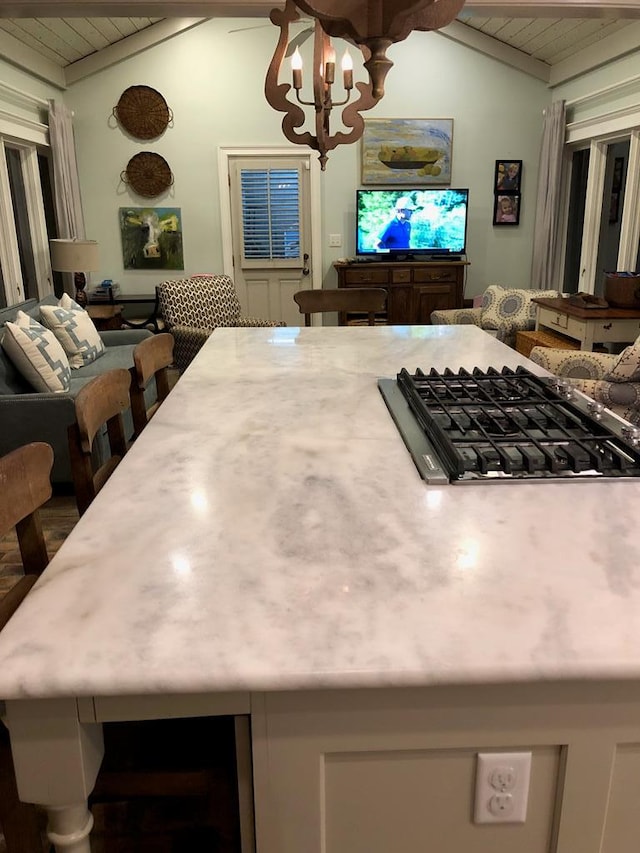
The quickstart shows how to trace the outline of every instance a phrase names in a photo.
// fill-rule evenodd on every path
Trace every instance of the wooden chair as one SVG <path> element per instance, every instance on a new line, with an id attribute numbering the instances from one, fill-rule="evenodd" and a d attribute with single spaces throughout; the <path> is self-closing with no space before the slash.
<path id="1" fill-rule="evenodd" d="M 134 366 L 131 370 L 131 380 L 130 395 L 135 437 L 139 435 L 160 405 L 168 395 L 170 390 L 168 369 L 173 363 L 174 337 L 169 333 L 160 333 L 144 340 L 137 344 L 133 352 Z M 156 397 L 151 406 L 147 406 L 145 399 L 145 391 L 150 381 L 155 376 Z"/>
<path id="2" fill-rule="evenodd" d="M 304 290 L 296 292 L 293 297 L 299 307 L 300 313 L 305 315 L 305 326 L 309 327 L 311 323 L 311 314 L 316 313 L 339 312 L 359 312 L 368 314 L 368 325 L 375 326 L 375 312 L 379 312 L 384 310 L 387 295 L 385 290 L 381 288 L 340 288 L 336 289 L 326 289 Z"/>
<path id="3" fill-rule="evenodd" d="M 130 405 L 129 393 L 131 382 L 131 373 L 123 368 L 110 370 L 94 378 L 83 387 L 75 398 L 76 422 L 68 428 L 71 468 L 79 514 L 82 516 L 95 497 L 118 465 L 127 450 L 122 414 Z M 94 469 L 92 454 L 95 436 L 105 424 L 107 429 L 110 456 Z"/>
<path id="4" fill-rule="evenodd" d="M 52 493 L 50 475 L 53 463 L 53 450 L 47 443 L 35 442 L 19 448 L 0 458 L 0 536 L 15 528 L 17 534 L 25 575 L 0 600 L 0 632 L 24 599 L 48 563 L 48 556 L 39 515 L 39 507 L 50 499 Z M 0 722 L 0 831 L 4 836 L 7 853 L 30 853 L 42 849 L 38 813 L 35 807 L 19 800 L 16 784 L 9 735 L 5 726 Z"/>

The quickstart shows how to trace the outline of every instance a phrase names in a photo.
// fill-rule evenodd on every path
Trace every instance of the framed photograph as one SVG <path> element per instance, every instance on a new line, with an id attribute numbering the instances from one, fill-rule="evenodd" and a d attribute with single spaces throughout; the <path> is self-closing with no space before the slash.
<path id="1" fill-rule="evenodd" d="M 493 219 L 493 226 L 519 225 L 521 198 L 520 194 L 498 194 L 495 195 Z"/>
<path id="2" fill-rule="evenodd" d="M 122 245 L 124 269 L 184 270 L 182 235 L 181 212 L 179 208 L 128 208 L 119 208 L 119 222 Z"/>
<path id="3" fill-rule="evenodd" d="M 495 167 L 494 192 L 512 192 L 519 193 L 521 190 L 522 160 L 497 160 Z"/>
<path id="4" fill-rule="evenodd" d="M 365 119 L 365 127 L 362 139 L 362 184 L 409 185 L 447 185 L 451 184 L 453 125 L 453 119 Z"/>

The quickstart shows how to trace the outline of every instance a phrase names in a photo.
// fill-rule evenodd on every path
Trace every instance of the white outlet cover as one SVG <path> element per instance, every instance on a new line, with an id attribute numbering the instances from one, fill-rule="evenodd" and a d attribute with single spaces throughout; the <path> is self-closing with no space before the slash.
<path id="1" fill-rule="evenodd" d="M 329 234 L 329 247 L 342 247 L 342 234 Z"/>
<path id="2" fill-rule="evenodd" d="M 476 778 L 474 823 L 524 823 L 526 819 L 531 769 L 531 752 L 507 753 L 478 753 Z"/>

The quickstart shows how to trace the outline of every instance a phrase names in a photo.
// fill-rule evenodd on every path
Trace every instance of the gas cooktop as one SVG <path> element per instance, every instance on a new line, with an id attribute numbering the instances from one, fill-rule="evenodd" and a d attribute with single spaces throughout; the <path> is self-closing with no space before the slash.
<path id="1" fill-rule="evenodd" d="M 423 478 L 429 483 L 473 483 L 563 480 L 570 481 L 640 477 L 640 431 L 618 420 L 599 404 L 582 398 L 570 386 L 558 379 L 538 377 L 521 366 L 514 370 L 505 367 L 500 370 L 496 368 L 437 372 L 433 368 L 428 374 L 418 369 L 413 375 L 403 368 L 395 379 L 379 379 L 378 385 L 387 406 Z"/>

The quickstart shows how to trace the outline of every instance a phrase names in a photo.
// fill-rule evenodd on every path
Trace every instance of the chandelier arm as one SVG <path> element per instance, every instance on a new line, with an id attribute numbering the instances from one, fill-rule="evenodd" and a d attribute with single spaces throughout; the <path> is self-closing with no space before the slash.
<path id="1" fill-rule="evenodd" d="M 286 138 L 295 144 L 304 144 L 314 147 L 312 143 L 313 137 L 309 132 L 299 133 L 295 129 L 304 125 L 305 117 L 303 109 L 287 99 L 287 94 L 292 87 L 288 84 L 278 84 L 278 74 L 283 61 L 288 43 L 289 24 L 300 19 L 299 15 L 292 0 L 287 0 L 284 10 L 272 9 L 270 16 L 272 23 L 280 28 L 280 34 L 265 80 L 265 96 L 268 103 L 274 110 L 285 113 L 282 123 L 282 131 Z"/>

